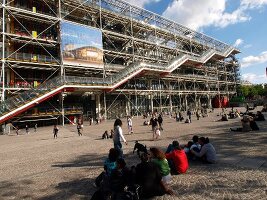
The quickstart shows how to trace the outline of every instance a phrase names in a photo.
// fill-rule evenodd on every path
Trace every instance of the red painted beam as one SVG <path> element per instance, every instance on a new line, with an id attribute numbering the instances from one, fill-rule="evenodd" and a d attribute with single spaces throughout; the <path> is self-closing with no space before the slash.
<path id="1" fill-rule="evenodd" d="M 16 112 L 11 115 L 9 115 L 5 118 L 1 120 L 0 119 L 0 124 L 1 124 L 6 121 L 14 117 L 19 114 L 20 114 L 33 107 L 36 105 L 38 105 L 35 103 L 33 103 L 23 109 Z M 42 99 L 38 102 L 38 104 L 46 100 L 54 96 L 62 91 L 63 90 L 60 90 L 56 92 L 51 94 L 51 95 L 48 96 Z"/>

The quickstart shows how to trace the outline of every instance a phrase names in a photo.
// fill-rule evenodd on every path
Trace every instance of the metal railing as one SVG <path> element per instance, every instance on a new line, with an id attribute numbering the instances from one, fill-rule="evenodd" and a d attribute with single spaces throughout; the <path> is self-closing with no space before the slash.
<path id="1" fill-rule="evenodd" d="M 43 95 L 56 89 L 61 86 L 66 85 L 92 85 L 112 88 L 113 87 L 120 82 L 126 79 L 139 70 L 147 69 L 160 71 L 165 72 L 171 72 L 182 64 L 189 59 L 193 60 L 197 60 L 199 62 L 203 62 L 211 56 L 217 52 L 214 50 L 209 50 L 204 53 L 199 58 L 191 56 L 192 55 L 182 54 L 180 55 L 165 65 L 160 65 L 138 62 L 140 63 L 135 63 L 125 68 L 114 75 L 112 75 L 104 79 L 103 78 L 89 77 L 80 77 L 74 76 L 56 77 L 51 79 L 43 83 L 37 87 L 32 89 L 28 91 L 25 91 L 16 96 L 10 98 L 1 103 L 0 108 L 0 115 L 10 112 L 31 101 Z M 229 51 L 228 48 L 225 54 Z"/>
<path id="2" fill-rule="evenodd" d="M 6 52 L 5 55 L 7 60 L 12 60 L 25 62 L 29 62 L 46 63 L 60 63 L 60 59 L 52 56 L 42 55 L 38 54 L 26 53 L 22 53 L 18 52 L 16 53 Z"/>

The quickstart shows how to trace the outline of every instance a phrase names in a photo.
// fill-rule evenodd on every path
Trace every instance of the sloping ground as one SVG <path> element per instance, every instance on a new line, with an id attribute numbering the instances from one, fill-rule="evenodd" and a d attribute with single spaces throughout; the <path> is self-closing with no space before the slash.
<path id="1" fill-rule="evenodd" d="M 85 122 L 83 137 L 78 137 L 76 126 L 68 125 L 60 128 L 58 139 L 53 139 L 52 127 L 39 128 L 35 134 L 31 128 L 29 135 L 25 135 L 25 130 L 20 130 L 20 136 L 16 136 L 14 132 L 9 136 L 1 136 L 0 145 L 0 199 L 89 199 L 95 190 L 92 184 L 97 175 L 103 170 L 103 160 L 107 155 L 108 150 L 113 146 L 111 140 L 100 140 L 103 131 L 112 129 L 113 121 L 108 121 L 99 125 L 89 126 L 89 122 Z M 165 149 L 172 140 L 178 139 L 181 144 L 186 143 L 195 134 L 202 136 L 208 136 L 216 148 L 220 161 L 214 165 L 205 165 L 198 163 L 190 163 L 190 168 L 186 174 L 174 176 L 171 186 L 177 196 L 169 196 L 157 197 L 153 199 L 169 200 L 176 199 L 266 199 L 267 181 L 267 151 L 266 147 L 267 137 L 267 127 L 266 122 L 259 122 L 260 131 L 247 133 L 234 133 L 229 131 L 229 127 L 240 126 L 240 119 L 229 120 L 228 122 L 216 122 L 221 117 L 216 114 L 221 110 L 215 110 L 208 118 L 201 118 L 199 122 L 193 116 L 193 124 L 188 124 L 177 122 L 168 116 L 164 116 L 164 130 L 159 141 L 152 141 L 151 127 L 142 126 L 144 119 L 138 118 L 133 118 L 134 134 L 125 136 L 129 143 L 128 146 L 123 145 L 126 161 L 129 166 L 137 164 L 139 160 L 132 152 L 135 139 L 149 147 L 156 146 Z M 126 118 L 122 129 L 126 132 Z"/>

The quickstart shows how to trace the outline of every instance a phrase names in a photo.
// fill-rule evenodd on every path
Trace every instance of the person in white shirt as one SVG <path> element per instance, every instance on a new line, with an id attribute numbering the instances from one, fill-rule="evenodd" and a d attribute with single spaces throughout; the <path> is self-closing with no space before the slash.
<path id="1" fill-rule="evenodd" d="M 131 116 L 127 116 L 127 119 L 128 131 L 129 134 L 133 133 L 133 129 L 132 125 L 133 125 L 132 121 Z"/>
<path id="2" fill-rule="evenodd" d="M 121 140 L 121 138 L 126 145 L 127 145 L 127 142 L 123 135 L 122 128 L 121 129 L 122 125 L 122 121 L 120 119 L 116 119 L 114 123 L 114 134 L 113 138 L 114 148 L 118 150 L 119 150 L 120 154 L 120 157 L 124 156 L 123 155 Z"/>

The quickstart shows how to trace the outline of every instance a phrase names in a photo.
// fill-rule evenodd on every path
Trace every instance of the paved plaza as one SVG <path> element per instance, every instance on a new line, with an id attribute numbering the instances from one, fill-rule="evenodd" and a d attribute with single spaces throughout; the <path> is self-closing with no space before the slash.
<path id="1" fill-rule="evenodd" d="M 190 163 L 190 168 L 187 173 L 172 177 L 172 182 L 170 186 L 175 192 L 174 196 L 167 195 L 155 198 L 164 200 L 181 199 L 267 199 L 267 122 L 258 122 L 261 131 L 254 131 L 247 133 L 230 132 L 228 128 L 241 126 L 240 119 L 231 119 L 226 122 L 218 122 L 220 109 L 215 109 L 215 113 L 210 113 L 209 117 L 201 118 L 198 122 L 193 115 L 193 122 L 189 124 L 178 122 L 168 116 L 164 116 L 164 130 L 159 140 L 153 142 L 152 138 L 151 127 L 143 126 L 144 119 L 137 117 L 133 118 L 134 134 L 127 135 L 126 117 L 123 121 L 123 129 L 128 145 L 123 145 L 126 161 L 129 166 L 137 164 L 139 160 L 136 154 L 132 154 L 133 147 L 136 140 L 150 147 L 154 146 L 159 147 L 163 150 L 174 140 L 178 140 L 181 144 L 185 144 L 194 135 L 209 137 L 211 142 L 216 148 L 219 160 L 217 164 L 208 165 L 197 163 Z M 110 130 L 113 126 L 113 120 L 90 126 L 88 122 L 84 123 L 83 136 L 78 137 L 76 126 L 70 125 L 60 126 L 58 139 L 53 139 L 52 127 L 39 127 L 36 134 L 30 127 L 30 134 L 26 135 L 24 130 L 20 130 L 19 137 L 13 132 L 9 135 L 0 136 L 0 199 L 26 199 L 36 199 L 40 200 L 55 199 L 90 199 L 95 190 L 93 182 L 96 177 L 103 169 L 103 161 L 113 144 L 111 139 L 102 140 L 101 136 L 105 130 Z"/>

